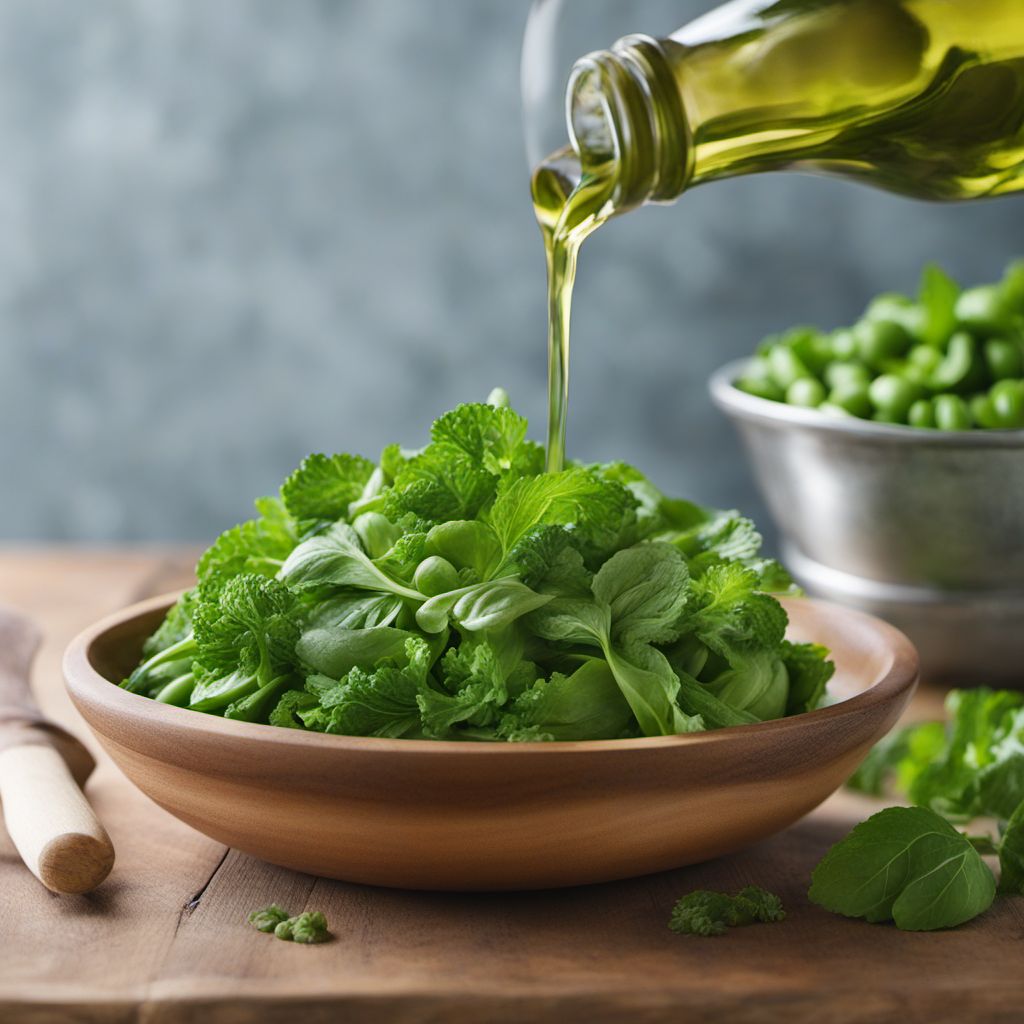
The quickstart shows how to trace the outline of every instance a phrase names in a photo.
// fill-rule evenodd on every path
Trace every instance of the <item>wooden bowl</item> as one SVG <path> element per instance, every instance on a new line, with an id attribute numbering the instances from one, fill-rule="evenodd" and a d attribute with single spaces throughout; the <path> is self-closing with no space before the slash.
<path id="1" fill-rule="evenodd" d="M 918 675 L 918 654 L 896 629 L 865 614 L 807 599 L 787 599 L 791 639 L 819 641 L 831 648 L 838 669 L 831 689 L 839 704 L 787 719 L 691 735 L 606 741 L 504 744 L 343 737 L 233 721 L 155 702 L 113 686 L 137 663 L 144 638 L 155 628 L 173 598 L 166 596 L 135 605 L 92 626 L 73 641 L 65 655 L 65 674 L 72 699 L 107 751 L 131 781 L 167 811 L 214 839 L 274 863 L 317 875 L 393 887 L 458 890 L 532 889 L 599 882 L 678 867 L 726 854 L 782 830 L 818 805 L 847 779 L 873 744 L 893 726 L 912 694 Z"/>

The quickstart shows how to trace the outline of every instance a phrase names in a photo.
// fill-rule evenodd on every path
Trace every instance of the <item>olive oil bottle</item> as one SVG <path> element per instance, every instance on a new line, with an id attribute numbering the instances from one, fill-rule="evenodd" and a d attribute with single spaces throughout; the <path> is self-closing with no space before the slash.
<path id="1" fill-rule="evenodd" d="M 545 239 L 549 288 L 549 402 L 548 469 L 558 470 L 564 461 L 571 296 L 579 246 L 605 219 L 647 202 L 671 202 L 694 185 L 733 175 L 788 169 L 839 175 L 921 199 L 956 200 L 998 195 L 1024 188 L 1024 0 L 734 0 L 665 38 L 634 35 L 578 60 L 571 72 L 567 93 L 568 145 L 542 162 L 532 177 L 533 204 Z"/>

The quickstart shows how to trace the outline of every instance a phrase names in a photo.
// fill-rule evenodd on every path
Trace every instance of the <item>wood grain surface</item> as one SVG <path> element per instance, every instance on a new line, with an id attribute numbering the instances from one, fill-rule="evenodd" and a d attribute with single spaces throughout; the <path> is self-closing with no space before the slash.
<path id="1" fill-rule="evenodd" d="M 27 872 L 4 835 L 0 840 L 0 1022 L 221 1022 L 276 1021 L 430 1024 L 473 1022 L 751 1022 L 1018 1022 L 1024 1020 L 1024 899 L 1004 899 L 982 918 L 950 933 L 912 934 L 834 917 L 806 902 L 808 875 L 825 850 L 875 805 L 843 793 L 780 836 L 714 863 L 618 883 L 542 893 L 452 895 L 395 891 L 315 879 L 230 852 L 168 816 L 127 783 L 86 735 L 62 690 L 59 661 L 67 640 L 91 621 L 131 602 L 187 583 L 193 551 L 62 551 L 0 552 L 0 599 L 38 618 L 47 635 L 34 678 L 41 707 L 85 737 L 101 762 L 88 791 L 115 844 L 119 859 L 108 881 L 90 896 L 55 897 Z M 722 938 L 703 940 L 672 935 L 665 926 L 673 899 L 695 887 L 734 888 L 754 881 L 780 893 L 790 914 L 782 925 L 735 929 Z M 256 932 L 243 921 L 249 910 L 273 901 L 293 911 L 323 909 L 335 938 L 324 946 L 298 947 Z M 911 713 L 934 714 L 941 695 L 925 690 Z"/>

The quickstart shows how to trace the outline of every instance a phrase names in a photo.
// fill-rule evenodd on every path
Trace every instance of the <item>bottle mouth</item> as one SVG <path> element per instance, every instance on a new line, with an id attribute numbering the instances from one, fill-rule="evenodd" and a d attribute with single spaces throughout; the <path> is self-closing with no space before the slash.
<path id="1" fill-rule="evenodd" d="M 615 163 L 615 191 L 613 199 L 617 212 L 651 201 L 672 201 L 684 190 L 691 168 L 691 151 L 688 127 L 672 70 L 658 41 L 650 37 L 635 35 L 621 39 L 609 50 L 597 51 L 578 60 L 571 71 L 566 93 L 566 118 L 570 141 L 585 174 Z"/>

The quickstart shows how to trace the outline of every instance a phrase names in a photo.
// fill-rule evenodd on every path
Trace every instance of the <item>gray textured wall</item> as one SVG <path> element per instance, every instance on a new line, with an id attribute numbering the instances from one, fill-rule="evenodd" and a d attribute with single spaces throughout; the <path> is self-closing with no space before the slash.
<path id="1" fill-rule="evenodd" d="M 518 59 L 526 3 L 493 0 L 2 0 L 0 21 L 0 538 L 148 539 L 205 538 L 246 514 L 251 496 L 269 491 L 309 449 L 375 452 L 391 439 L 418 444 L 434 414 L 503 382 L 540 433 L 545 362 L 542 253 L 530 210 L 519 122 Z M 1011 200 L 955 208 L 920 205 L 839 182 L 779 176 L 725 183 L 696 191 L 672 209 L 648 209 L 607 226 L 584 250 L 576 309 L 570 449 L 577 457 L 632 459 L 673 492 L 760 510 L 736 443 L 706 398 L 705 379 L 714 366 L 749 349 L 763 333 L 801 320 L 833 325 L 851 319 L 874 290 L 912 286 L 922 262 L 934 258 L 968 281 L 993 277 L 1018 248 L 1024 204 Z M 692 15 L 711 5 L 680 0 L 678 10 Z"/>

